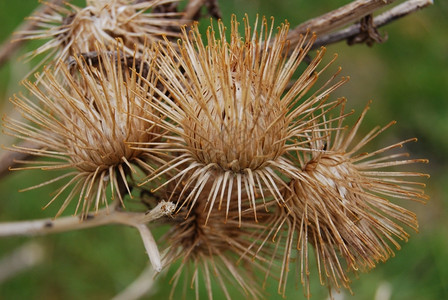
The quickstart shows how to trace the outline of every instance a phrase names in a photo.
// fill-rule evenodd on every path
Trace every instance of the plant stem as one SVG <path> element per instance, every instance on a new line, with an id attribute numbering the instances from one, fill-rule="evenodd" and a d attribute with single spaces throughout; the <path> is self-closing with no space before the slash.
<path id="1" fill-rule="evenodd" d="M 56 219 L 43 219 L 37 220 L 0 223 L 0 237 L 13 236 L 25 236 L 42 235 L 94 227 L 112 224 L 119 224 L 133 226 L 150 222 L 155 220 L 165 215 L 170 215 L 173 211 L 174 204 L 170 202 L 161 201 L 155 208 L 148 213 L 133 213 L 114 209 L 106 208 L 100 210 L 94 214 L 90 214 L 85 220 L 81 220 L 78 216 L 69 216 Z"/>
<path id="2" fill-rule="evenodd" d="M 64 217 L 56 219 L 44 219 L 40 220 L 0 223 L 0 237 L 13 236 L 24 236 L 40 235 L 81 229 L 113 224 L 127 225 L 136 228 L 139 232 L 149 258 L 154 269 L 158 272 L 162 270 L 162 265 L 159 250 L 158 252 L 157 244 L 152 235 L 146 223 L 156 220 L 163 216 L 170 215 L 174 211 L 175 205 L 170 202 L 162 201 L 148 213 L 139 213 L 125 212 L 120 210 L 105 208 L 100 210 L 96 213 L 88 216 L 85 220 L 81 220 L 79 217 L 75 216 Z"/>
<path id="3" fill-rule="evenodd" d="M 136 280 L 123 291 L 119 294 L 115 296 L 111 300 L 135 300 L 140 299 L 144 296 L 148 296 L 154 292 L 154 288 L 153 290 L 155 280 L 154 278 L 156 274 L 154 270 L 151 265 L 147 265 L 143 271 Z"/>
<path id="4" fill-rule="evenodd" d="M 358 20 L 367 15 L 371 14 L 381 8 L 394 2 L 396 0 L 357 0 L 339 8 L 318 17 L 309 20 L 299 25 L 289 32 L 288 36 L 292 43 L 293 44 L 299 40 L 300 35 L 306 33 L 308 30 L 318 35 L 321 35 L 338 29 L 343 26 Z"/>
<path id="5" fill-rule="evenodd" d="M 373 19 L 373 24 L 376 28 L 381 27 L 390 23 L 394 21 L 426 7 L 433 4 L 433 0 L 408 0 L 385 12 L 381 14 Z M 355 24 L 339 31 L 318 37 L 312 47 L 313 49 L 317 48 L 321 46 L 339 42 L 353 37 L 359 34 L 361 30 L 361 24 Z"/>

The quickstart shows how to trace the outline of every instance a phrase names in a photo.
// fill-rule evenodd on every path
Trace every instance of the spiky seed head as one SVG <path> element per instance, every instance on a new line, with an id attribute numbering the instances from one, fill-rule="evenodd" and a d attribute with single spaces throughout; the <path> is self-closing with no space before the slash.
<path id="1" fill-rule="evenodd" d="M 226 37 L 226 27 L 219 21 L 217 37 L 213 27 L 208 28 L 205 46 L 196 23 L 188 32 L 184 27 L 179 50 L 169 45 L 161 46 L 158 66 L 162 81 L 169 92 L 169 97 L 160 91 L 162 98 L 159 109 L 171 122 L 162 125 L 172 138 L 158 150 L 172 156 L 147 182 L 165 173 L 172 172 L 167 181 L 180 179 L 186 182 L 185 189 L 189 194 L 180 205 L 197 202 L 206 184 L 212 182 L 211 193 L 206 201 L 209 215 L 215 205 L 221 208 L 223 204 L 228 209 L 233 193 L 238 195 L 237 200 L 240 206 L 245 193 L 256 215 L 257 198 L 267 202 L 266 196 L 273 197 L 282 206 L 284 201 L 279 191 L 281 186 L 286 185 L 285 178 L 295 178 L 300 169 L 287 158 L 290 152 L 300 149 L 301 145 L 296 136 L 307 133 L 313 125 L 309 122 L 309 115 L 317 109 L 328 108 L 336 103 L 325 103 L 329 93 L 342 83 L 345 79 L 327 88 L 323 87 L 308 98 L 303 99 L 305 94 L 310 90 L 320 73 L 316 71 L 325 51 L 320 51 L 287 92 L 288 84 L 310 48 L 314 37 L 303 36 L 296 48 L 290 49 L 287 37 L 289 25 L 283 23 L 275 34 L 273 21 L 270 26 L 263 17 L 260 28 L 257 20 L 253 32 L 248 20 L 244 18 L 244 34 L 239 33 L 239 25 L 234 15 L 231 22 L 230 41 Z"/>
<path id="2" fill-rule="evenodd" d="M 130 148 L 128 142 L 146 143 L 157 139 L 158 127 L 148 125 L 148 120 L 154 121 L 155 115 L 150 112 L 151 88 L 141 80 L 144 75 L 146 81 L 155 83 L 157 77 L 151 72 L 150 57 L 144 60 L 126 57 L 122 47 L 109 48 L 98 44 L 97 50 L 98 56 L 94 63 L 76 55 L 70 65 L 62 65 L 62 76 L 55 76 L 53 70 L 46 69 L 38 84 L 27 81 L 23 83 L 34 97 L 30 99 L 22 95 L 16 96 L 11 100 L 28 122 L 6 118 L 5 128 L 9 128 L 9 133 L 21 139 L 33 142 L 36 148 L 13 146 L 11 150 L 25 153 L 45 159 L 37 162 L 28 161 L 28 166 L 19 169 L 68 170 L 64 175 L 41 184 L 37 187 L 69 177 L 69 181 L 60 188 L 50 203 L 54 201 L 64 190 L 72 189 L 58 212 L 58 216 L 77 194 L 79 198 L 76 212 L 81 206 L 83 217 L 93 205 L 97 211 L 101 204 L 107 204 L 106 189 L 109 184 L 113 198 L 116 194 L 122 201 L 122 194 L 130 193 L 127 176 L 132 172 L 136 172 L 135 164 L 147 170 L 150 166 L 148 152 Z M 151 52 L 147 50 L 146 55 L 150 56 Z"/>
<path id="3" fill-rule="evenodd" d="M 238 229 L 238 218 L 236 201 L 231 201 L 230 216 L 225 223 L 225 211 L 213 210 L 206 225 L 205 221 L 208 216 L 204 213 L 205 199 L 189 211 L 189 207 L 184 207 L 174 218 L 168 221 L 173 226 L 163 239 L 169 247 L 165 259 L 166 265 L 176 265 L 177 269 L 171 279 L 172 284 L 171 299 L 175 296 L 182 286 L 181 282 L 184 282 L 183 296 L 185 296 L 185 288 L 187 284 L 198 296 L 199 290 L 204 286 L 210 300 L 214 299 L 212 284 L 215 283 L 219 285 L 225 297 L 230 300 L 237 290 L 247 298 L 254 299 L 262 298 L 260 285 L 266 272 L 266 259 L 253 260 L 255 247 L 253 247 L 253 233 L 260 231 L 267 230 L 264 225 L 255 223 L 252 214 L 252 210 L 246 201 L 243 205 L 242 218 L 243 226 Z M 262 222 L 269 214 L 265 212 L 258 215 Z M 212 187 L 210 183 L 204 189 L 209 192 Z"/>
<path id="4" fill-rule="evenodd" d="M 301 159 L 303 171 L 301 178 L 292 180 L 289 189 L 285 189 L 285 197 L 290 203 L 288 211 L 280 208 L 270 224 L 279 227 L 271 235 L 278 241 L 278 232 L 284 231 L 286 236 L 284 258 L 284 262 L 291 261 L 296 248 L 299 261 L 301 281 L 304 286 L 305 294 L 309 297 L 309 280 L 308 243 L 313 246 L 321 283 L 338 290 L 342 286 L 350 290 L 350 273 L 369 270 L 381 261 L 385 261 L 394 254 L 394 249 L 400 249 L 399 241 L 407 241 L 409 236 L 404 227 L 409 227 L 417 230 L 418 226 L 416 215 L 410 211 L 400 206 L 397 202 L 401 200 L 426 201 L 428 197 L 424 193 L 422 183 L 410 179 L 414 177 L 427 177 L 427 175 L 415 172 L 393 170 L 393 168 L 427 161 L 420 159 L 407 159 L 408 153 L 387 153 L 402 146 L 413 139 L 404 141 L 370 152 L 362 152 L 365 146 L 393 123 L 382 128 L 376 127 L 363 138 L 357 141 L 355 137 L 368 108 L 364 110 L 360 117 L 352 128 L 345 128 L 342 123 L 345 117 L 342 105 L 340 117 L 329 123 L 321 122 L 326 125 L 319 131 L 317 130 L 309 136 L 310 145 L 308 152 L 303 154 Z M 287 275 L 283 275 L 279 286 L 280 292 L 285 293 Z M 289 269 L 288 263 L 284 263 L 282 274 L 287 274 Z"/>
<path id="5" fill-rule="evenodd" d="M 125 54 L 133 55 L 135 45 L 142 51 L 145 45 L 158 40 L 162 40 L 162 35 L 176 37 L 179 33 L 176 28 L 180 27 L 179 16 L 174 13 L 152 13 L 153 10 L 162 5 L 175 3 L 179 0 L 155 0 L 145 1 L 117 0 L 87 0 L 85 8 L 67 3 L 63 6 L 48 2 L 43 3 L 49 7 L 44 14 L 30 17 L 38 22 L 39 28 L 29 31 L 22 31 L 17 33 L 21 39 L 29 40 L 48 39 L 44 44 L 27 55 L 33 57 L 44 53 L 48 53 L 39 66 L 43 63 L 65 61 L 72 55 L 78 55 L 96 50 L 95 43 L 100 42 L 106 45 L 113 45 L 118 37 L 123 41 Z"/>

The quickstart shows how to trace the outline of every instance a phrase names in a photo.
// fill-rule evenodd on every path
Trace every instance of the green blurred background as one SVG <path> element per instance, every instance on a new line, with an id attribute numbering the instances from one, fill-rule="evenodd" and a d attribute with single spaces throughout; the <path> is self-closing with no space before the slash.
<path id="1" fill-rule="evenodd" d="M 343 291 L 343 299 L 373 299 L 383 291 L 390 291 L 390 299 L 448 299 L 448 96 L 448 1 L 438 1 L 432 6 L 380 29 L 382 33 L 387 32 L 389 39 L 383 44 L 377 44 L 370 48 L 364 45 L 349 46 L 342 42 L 328 47 L 328 54 L 339 53 L 337 64 L 343 67 L 343 74 L 351 77 L 351 81 L 336 92 L 336 96 L 348 97 L 348 107 L 360 111 L 370 99 L 374 101 L 361 131 L 365 133 L 375 125 L 388 123 L 391 119 L 399 122 L 375 141 L 380 145 L 387 145 L 403 139 L 417 137 L 420 142 L 407 145 L 407 149 L 414 157 L 430 159 L 429 165 L 418 165 L 419 170 L 431 174 L 426 191 L 432 198 L 426 205 L 411 203 L 405 205 L 417 213 L 420 223 L 420 232 L 412 235 L 410 240 L 396 256 L 353 282 L 354 297 Z M 120 292 L 136 278 L 146 265 L 147 258 L 137 232 L 130 228 L 111 226 L 48 236 L 25 238 L 0 238 L 0 260 L 22 245 L 31 242 L 37 242 L 44 250 L 43 262 L 0 284 L 0 299 L 108 299 Z M 19 194 L 19 189 L 39 183 L 54 175 L 29 172 L 14 172 L 0 181 L 0 222 L 53 217 L 58 205 L 41 211 L 54 187 L 50 187 Z M 287 19 L 293 26 L 345 4 L 350 1 L 263 0 L 229 1 L 219 1 L 225 24 L 229 23 L 230 15 L 235 12 L 240 19 L 247 12 L 253 21 L 255 14 L 274 16 L 277 24 Z M 30 69 L 29 64 L 18 60 L 23 51 L 0 69 L 0 97 L 3 114 L 14 114 L 7 99 L 22 89 L 18 83 Z M 0 5 L 0 40 L 7 38 L 16 27 L 37 5 L 36 0 L 7 1 L 1 0 Z M 165 299 L 169 290 L 168 277 L 160 277 L 155 292 L 149 299 Z M 314 277 L 312 284 L 312 299 L 326 299 L 327 292 Z M 301 288 L 295 290 L 292 279 L 286 299 L 303 299 Z M 268 299 L 282 299 L 276 292 L 276 284 L 272 283 L 267 289 Z M 2 135 L 0 139 L 2 145 L 12 144 L 10 137 Z M 221 299 L 222 295 L 216 290 L 216 299 Z"/>

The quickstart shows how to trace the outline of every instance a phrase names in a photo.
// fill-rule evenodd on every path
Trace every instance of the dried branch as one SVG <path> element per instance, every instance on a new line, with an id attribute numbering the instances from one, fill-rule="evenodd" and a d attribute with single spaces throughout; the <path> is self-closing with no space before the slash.
<path id="1" fill-rule="evenodd" d="M 140 234 L 149 258 L 155 270 L 159 272 L 162 268 L 162 264 L 155 240 L 146 225 L 146 223 L 153 221 L 163 216 L 170 215 L 174 212 L 175 205 L 170 202 L 162 201 L 148 213 L 137 213 L 127 212 L 116 209 L 110 209 L 106 208 L 98 211 L 95 215 L 88 215 L 87 219 L 81 221 L 78 216 L 72 216 L 60 218 L 55 220 L 49 219 L 3 223 L 0 223 L 0 237 L 12 236 L 31 235 L 40 235 L 81 229 L 113 224 L 118 224 L 131 226 L 137 229 Z"/>
<path id="2" fill-rule="evenodd" d="M 17 36 L 13 37 L 12 34 L 9 38 L 0 45 L 0 67 L 11 58 L 12 55 L 22 46 L 25 40 L 20 38 L 23 36 Z M 38 20 L 34 19 L 25 19 L 15 30 L 15 32 L 28 31 L 35 29 L 38 22 Z M 36 8 L 32 13 L 32 15 L 43 14 L 50 12 L 52 8 L 48 5 L 42 4 Z M 68 1 L 60 0 L 51 0 L 50 3 L 58 5 Z"/>
<path id="3" fill-rule="evenodd" d="M 154 281 L 155 283 L 154 277 L 156 273 L 150 264 L 148 264 L 143 271 L 136 280 L 123 291 L 119 294 L 115 296 L 112 300 L 129 300 L 140 299 L 144 296 L 148 296 L 148 294 L 154 292 Z"/>
<path id="4" fill-rule="evenodd" d="M 307 21 L 299 25 L 289 32 L 288 36 L 293 45 L 298 41 L 301 34 L 305 34 L 308 30 L 317 34 L 320 35 L 333 31 L 343 26 L 359 20 L 365 16 L 371 14 L 379 9 L 394 2 L 396 0 L 358 0 L 325 14 Z"/>
<path id="5" fill-rule="evenodd" d="M 403 3 L 402 3 L 378 16 L 373 19 L 373 26 L 377 28 L 381 27 L 410 14 L 426 7 L 433 4 L 433 0 L 409 0 Z M 361 33 L 361 24 L 354 24 L 354 25 L 336 32 L 325 35 L 318 37 L 313 45 L 313 48 L 317 48 L 321 46 L 339 42 L 343 40 L 351 39 Z"/>
<path id="6" fill-rule="evenodd" d="M 162 201 L 148 213 L 139 213 L 127 212 L 116 209 L 105 208 L 100 210 L 94 214 L 89 214 L 85 220 L 80 220 L 80 216 L 69 216 L 56 219 L 44 219 L 29 221 L 20 221 L 16 222 L 0 223 L 0 237 L 13 236 L 28 236 L 49 234 L 82 229 L 112 224 L 119 224 L 133 226 L 153 221 L 163 216 L 172 214 L 174 208 L 174 204 L 170 202 Z"/>
<path id="7" fill-rule="evenodd" d="M 159 273 L 162 269 L 162 263 L 160 254 L 158 250 L 157 244 L 151 232 L 148 227 L 144 224 L 139 224 L 134 225 L 134 226 L 139 232 L 145 248 L 148 256 L 153 267 Z"/>

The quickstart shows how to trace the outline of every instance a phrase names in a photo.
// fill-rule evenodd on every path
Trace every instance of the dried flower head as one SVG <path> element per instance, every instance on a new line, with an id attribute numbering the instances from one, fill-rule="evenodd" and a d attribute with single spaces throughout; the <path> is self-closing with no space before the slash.
<path id="1" fill-rule="evenodd" d="M 226 29 L 222 22 L 218 23 L 218 39 L 212 26 L 207 30 L 207 47 L 202 40 L 196 23 L 188 33 L 184 27 L 180 51 L 169 45 L 161 46 L 158 64 L 161 80 L 169 92 L 169 97 L 160 91 L 162 101 L 157 109 L 171 122 L 162 124 L 170 138 L 156 150 L 168 154 L 166 164 L 157 170 L 147 181 L 151 181 L 162 174 L 169 173 L 167 184 L 174 180 L 185 182 L 182 193 L 187 193 L 178 207 L 191 203 L 190 208 L 201 199 L 206 199 L 208 216 L 215 206 L 222 207 L 224 202 L 227 218 L 232 196 L 236 193 L 240 216 L 243 198 L 249 201 L 256 219 L 257 200 L 265 202 L 268 197 L 272 197 L 283 206 L 284 200 L 279 190 L 286 185 L 284 178 L 296 178 L 301 169 L 288 158 L 288 153 L 301 148 L 301 142 L 296 138 L 315 126 L 309 117 L 313 111 L 321 109 L 325 110 L 335 106 L 335 102 L 325 103 L 329 93 L 343 83 L 344 79 L 326 89 L 326 85 L 307 98 L 303 99 L 321 73 L 316 71 L 325 51 L 320 51 L 288 91 L 287 86 L 310 48 L 314 37 L 304 36 L 296 48 L 290 49 L 287 37 L 289 24 L 282 24 L 274 35 L 274 24 L 269 25 L 263 17 L 260 29 L 256 21 L 253 32 L 246 17 L 244 21 L 244 36 L 240 35 L 237 21 L 233 16 L 231 24 L 230 42 L 226 37 Z M 212 188 L 207 198 L 201 196 L 206 185 L 212 182 Z"/>
<path id="2" fill-rule="evenodd" d="M 62 192 L 72 188 L 59 211 L 58 216 L 76 195 L 80 195 L 76 211 L 82 206 L 82 212 L 84 216 L 92 205 L 97 211 L 101 203 L 107 204 L 106 189 L 109 184 L 113 196 L 117 194 L 121 202 L 123 193 L 130 192 L 126 177 L 132 172 L 136 172 L 132 162 L 144 168 L 151 168 L 145 162 L 151 154 L 129 148 L 128 142 L 148 142 L 157 138 L 158 127 L 150 127 L 144 118 L 153 119 L 155 114 L 149 113 L 150 107 L 151 91 L 148 85 L 142 82 L 142 76 L 149 82 L 155 83 L 156 79 L 148 62 L 139 59 L 126 57 L 121 47 L 109 48 L 99 45 L 97 49 L 98 57 L 94 60 L 75 56 L 70 65 L 62 64 L 62 76 L 55 77 L 53 70 L 45 70 L 39 84 L 26 81 L 25 86 L 38 102 L 22 95 L 16 96 L 11 100 L 18 110 L 28 122 L 6 118 L 5 128 L 9 129 L 11 134 L 21 139 L 33 142 L 37 147 L 29 147 L 12 146 L 11 150 L 25 153 L 44 158 L 44 160 L 24 162 L 29 165 L 18 169 L 67 170 L 65 174 L 30 189 L 52 183 L 67 178 L 71 178 L 57 192 L 49 204 L 55 200 Z"/>
<path id="3" fill-rule="evenodd" d="M 251 246 L 254 233 L 264 229 L 263 225 L 254 222 L 251 209 L 247 202 L 243 204 L 242 219 L 243 226 L 238 228 L 239 221 L 236 213 L 238 209 L 235 199 L 231 202 L 230 216 L 225 223 L 225 212 L 221 210 L 213 210 L 206 225 L 205 221 L 208 216 L 204 212 L 206 202 L 205 200 L 194 206 L 188 214 L 189 207 L 184 207 L 170 222 L 173 226 L 165 237 L 166 243 L 169 247 L 165 259 L 166 264 L 178 266 L 171 280 L 172 284 L 171 298 L 175 297 L 176 291 L 181 290 L 184 297 L 186 296 L 186 288 L 195 289 L 196 299 L 199 299 L 199 291 L 203 286 L 207 290 L 208 298 L 213 300 L 212 283 L 218 283 L 226 299 L 232 299 L 232 295 L 237 290 L 247 298 L 254 299 L 262 298 L 260 283 L 267 271 L 266 266 L 267 259 L 255 262 L 252 258 L 254 253 L 247 250 Z M 258 216 L 261 221 L 268 217 L 268 213 L 264 212 Z M 204 189 L 209 192 L 213 184 L 209 183 Z M 183 281 L 183 290 L 182 285 L 178 283 Z"/>
<path id="4" fill-rule="evenodd" d="M 142 51 L 145 44 L 161 39 L 161 35 L 177 36 L 179 24 L 178 13 L 162 12 L 151 13 L 160 6 L 175 3 L 179 0 L 158 0 L 142 1 L 120 0 L 86 0 L 86 7 L 79 7 L 68 3 L 64 6 L 57 5 L 49 2 L 44 3 L 52 10 L 44 14 L 31 17 L 38 22 L 39 28 L 33 30 L 18 32 L 22 39 L 34 40 L 39 39 L 48 39 L 48 41 L 28 55 L 33 57 L 43 53 L 48 53 L 42 62 L 65 60 L 72 55 L 95 51 L 95 43 L 100 42 L 106 45 L 113 45 L 118 37 L 123 41 L 125 54 L 133 55 L 135 45 Z"/>
<path id="5" fill-rule="evenodd" d="M 302 283 L 305 289 L 305 294 L 309 297 L 309 243 L 314 249 L 321 283 L 338 290 L 342 286 L 350 290 L 350 279 L 347 273 L 370 270 L 380 261 L 386 261 L 394 252 L 393 248 L 400 249 L 399 241 L 407 241 L 409 236 L 403 225 L 417 230 L 418 224 L 415 214 L 396 203 L 401 200 L 424 201 L 428 199 L 423 190 L 424 184 L 409 179 L 415 177 L 427 177 L 426 174 L 407 171 L 393 171 L 393 167 L 427 162 L 423 159 L 402 159 L 408 157 L 407 153 L 386 153 L 401 147 L 412 139 L 404 141 L 370 152 L 361 152 L 366 145 L 395 122 L 390 123 L 384 127 L 376 127 L 358 141 L 355 137 L 368 108 L 365 109 L 353 127 L 349 129 L 342 127 L 345 116 L 342 104 L 340 117 L 328 123 L 322 122 L 325 126 L 309 135 L 310 150 L 299 157 L 303 172 L 301 178 L 292 180 L 289 189 L 284 189 L 290 210 L 280 209 L 267 226 L 277 228 L 269 233 L 274 237 L 281 231 L 286 231 L 283 268 L 279 291 L 284 293 L 285 289 L 289 263 L 296 252 Z"/>

